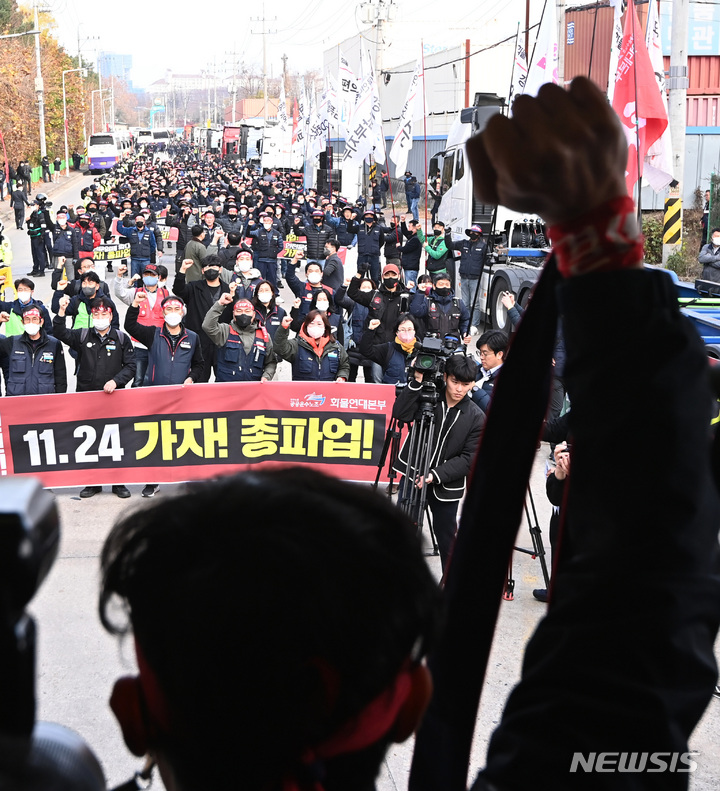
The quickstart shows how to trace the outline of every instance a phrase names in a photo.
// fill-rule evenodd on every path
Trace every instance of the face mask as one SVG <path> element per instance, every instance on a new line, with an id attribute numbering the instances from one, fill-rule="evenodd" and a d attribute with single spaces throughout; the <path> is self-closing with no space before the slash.
<path id="1" fill-rule="evenodd" d="M 79 223 L 81 227 L 86 228 L 87 228 L 89 224 L 88 221 L 83 220 Z"/>
<path id="2" fill-rule="evenodd" d="M 247 210 L 244 209 L 240 211 L 241 216 L 243 216 L 247 215 Z"/>
<path id="3" fill-rule="evenodd" d="M 399 330 L 397 334 L 398 338 L 402 341 L 407 343 L 408 342 L 415 338 L 415 334 L 414 330 Z"/>
<path id="4" fill-rule="evenodd" d="M 103 331 L 109 328 L 110 324 L 110 320 L 105 318 L 100 318 L 96 319 L 93 319 L 93 323 L 95 328 L 100 331 Z"/>
<path id="5" fill-rule="evenodd" d="M 433 232 L 435 236 L 439 236 L 442 234 L 442 230 L 440 229 L 434 229 Z"/>
<path id="6" fill-rule="evenodd" d="M 258 299 L 262 304 L 267 304 L 271 301 L 273 296 L 272 293 L 263 292 L 258 294 Z"/>
<path id="7" fill-rule="evenodd" d="M 437 287 L 436 286 L 435 291 L 437 295 L 443 297 L 448 296 L 451 292 L 451 291 L 450 287 Z"/>
<path id="8" fill-rule="evenodd" d="M 147 207 L 147 203 L 143 201 L 143 202 L 140 203 L 140 207 L 142 208 L 146 208 Z"/>
<path id="9" fill-rule="evenodd" d="M 91 297 L 95 294 L 96 290 L 95 286 L 85 286 L 81 288 L 83 293 L 86 297 Z"/>
<path id="10" fill-rule="evenodd" d="M 325 327 L 323 326 L 309 325 L 306 330 L 309 337 L 316 339 L 322 337 L 325 333 Z"/>
<path id="11" fill-rule="evenodd" d="M 712 242 L 714 246 L 720 246 L 720 236 L 713 236 L 712 238 Z"/>
<path id="12" fill-rule="evenodd" d="M 237 213 L 235 212 L 232 212 L 228 213 L 229 218 L 234 220 L 235 219 L 237 218 Z"/>
<path id="13" fill-rule="evenodd" d="M 150 287 L 157 285 L 158 281 L 158 277 L 143 277 L 143 282 L 145 286 Z"/>
<path id="14" fill-rule="evenodd" d="M 320 311 L 324 312 L 328 310 L 329 308 L 329 303 L 324 301 L 322 302 L 318 301 L 317 303 L 316 301 L 316 308 Z"/>
<path id="15" fill-rule="evenodd" d="M 362 288 L 360 289 L 361 293 L 371 293 L 372 289 L 370 288 Z"/>
<path id="16" fill-rule="evenodd" d="M 27 303 L 31 300 L 32 296 L 31 292 L 23 291 L 17 291 L 19 301 L 23 303 L 23 304 Z"/>
<path id="17" fill-rule="evenodd" d="M 311 272 L 307 274 L 307 278 L 308 282 L 314 285 L 319 284 L 322 278 L 322 274 L 317 272 Z"/>
<path id="18" fill-rule="evenodd" d="M 396 278 L 383 278 L 382 284 L 383 283 L 386 288 L 391 289 L 398 283 L 398 279 Z"/>
<path id="19" fill-rule="evenodd" d="M 213 267 L 204 271 L 203 274 L 204 278 L 208 281 L 213 281 L 218 278 L 219 274 L 219 270 Z"/>
<path id="20" fill-rule="evenodd" d="M 24 326 L 24 330 L 28 335 L 32 336 L 37 334 L 40 330 L 40 325 L 36 323 L 25 323 Z"/>
<path id="21" fill-rule="evenodd" d="M 469 236 L 469 238 L 473 241 L 477 241 L 475 240 L 479 239 L 479 234 L 475 233 L 471 233 Z"/>
<path id="22" fill-rule="evenodd" d="M 248 327 L 252 321 L 252 317 L 245 314 L 240 314 L 235 317 L 235 322 L 238 327 L 242 329 Z"/>
<path id="23" fill-rule="evenodd" d="M 179 325 L 182 321 L 182 315 L 178 313 L 173 312 L 165 315 L 165 322 L 171 327 L 175 327 Z"/>
<path id="24" fill-rule="evenodd" d="M 144 222 L 136 222 L 136 226 L 138 230 L 142 230 L 144 227 Z"/>
<path id="25" fill-rule="evenodd" d="M 293 215 L 297 215 L 298 211 L 298 209 L 294 208 L 291 211 L 291 212 Z"/>
<path id="26" fill-rule="evenodd" d="M 246 260 L 242 260 L 237 262 L 234 268 L 235 273 L 245 272 L 249 271 L 252 267 L 252 261 Z"/>
<path id="27" fill-rule="evenodd" d="M 272 226 L 272 223 L 270 222 L 263 222 L 263 226 L 266 230 L 270 230 Z"/>
<path id="28" fill-rule="evenodd" d="M 323 223 L 323 219 L 321 218 L 316 218 L 315 217 L 314 222 L 316 225 L 322 225 Z"/>

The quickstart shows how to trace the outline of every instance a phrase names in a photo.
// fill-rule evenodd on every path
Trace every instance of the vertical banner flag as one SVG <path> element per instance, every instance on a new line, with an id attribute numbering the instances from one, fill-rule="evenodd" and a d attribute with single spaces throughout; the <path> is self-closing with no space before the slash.
<path id="1" fill-rule="evenodd" d="M 612 104 L 613 100 L 619 55 L 623 40 L 622 17 L 625 6 L 624 0 L 609 0 L 614 11 L 613 28 L 611 38 L 611 44 L 609 68 L 608 79 L 608 101 Z"/>
<path id="2" fill-rule="evenodd" d="M 661 137 L 650 146 L 645 159 L 644 178 L 657 193 L 663 190 L 673 181 L 673 168 L 671 135 L 669 122 Z M 650 0 L 649 5 L 646 35 L 646 44 L 666 117 L 668 109 L 659 17 L 655 0 Z"/>
<path id="3" fill-rule="evenodd" d="M 642 174 L 643 160 L 650 146 L 661 137 L 668 123 L 667 115 L 664 108 L 642 32 L 632 0 L 630 0 L 626 14 L 622 47 L 620 51 L 613 102 L 613 107 L 620 119 L 628 142 L 628 160 L 626 174 L 628 194 L 632 195 L 634 186 Z M 634 36 L 634 30 L 640 35 Z"/>
<path id="4" fill-rule="evenodd" d="M 372 153 L 379 164 L 385 163 L 384 145 L 379 95 L 372 66 L 368 58 L 364 68 L 364 76 L 361 82 L 357 102 L 351 117 L 346 137 L 346 145 L 343 154 L 343 162 L 361 162 Z"/>
<path id="5" fill-rule="evenodd" d="M 333 129 L 337 130 L 340 121 L 339 95 L 337 82 L 331 73 L 328 71 L 326 75 L 327 85 L 326 93 L 327 97 L 327 118 L 331 134 Z"/>
<path id="6" fill-rule="evenodd" d="M 293 117 L 292 136 L 291 140 L 293 148 L 296 146 L 299 126 L 299 111 L 297 98 L 295 98 L 293 102 Z"/>
<path id="7" fill-rule="evenodd" d="M 285 137 L 288 130 L 288 123 L 286 101 L 286 97 L 284 79 L 281 79 L 280 95 L 278 102 L 278 123 L 282 137 Z"/>
<path id="8" fill-rule="evenodd" d="M 545 6 L 544 12 L 542 17 L 533 55 L 533 61 L 530 65 L 526 83 L 524 93 L 530 96 L 536 96 L 540 87 L 547 83 L 559 84 L 558 67 L 558 54 L 556 8 L 554 2 L 548 2 Z"/>
<path id="9" fill-rule="evenodd" d="M 408 156 L 413 144 L 413 121 L 419 110 L 422 115 L 424 84 L 424 74 L 422 62 L 422 57 L 417 62 L 408 90 L 405 102 L 400 117 L 398 126 L 389 155 L 390 159 L 395 163 L 397 173 L 403 174 L 406 170 Z"/>
<path id="10" fill-rule="evenodd" d="M 340 54 L 339 63 L 340 97 L 340 104 L 339 108 L 340 112 L 339 131 L 340 135 L 344 137 L 347 135 L 347 130 L 353 110 L 357 101 L 359 90 L 359 86 L 357 77 L 344 56 Z"/>
<path id="11" fill-rule="evenodd" d="M 297 99 L 298 114 L 297 127 L 294 142 L 294 148 L 304 156 L 306 148 L 306 131 L 308 115 L 308 98 L 306 93 L 304 79 L 301 79 L 299 95 Z"/>
<path id="12" fill-rule="evenodd" d="M 310 122 L 308 136 L 308 158 L 316 156 L 326 148 L 328 133 L 327 106 L 327 88 L 323 92 L 310 117 Z"/>
<path id="13" fill-rule="evenodd" d="M 528 70 L 527 59 L 525 49 L 518 37 L 515 50 L 515 59 L 513 73 L 513 78 L 509 98 L 509 108 L 510 116 L 512 113 L 512 103 L 515 97 L 524 93 L 527 84 Z"/>

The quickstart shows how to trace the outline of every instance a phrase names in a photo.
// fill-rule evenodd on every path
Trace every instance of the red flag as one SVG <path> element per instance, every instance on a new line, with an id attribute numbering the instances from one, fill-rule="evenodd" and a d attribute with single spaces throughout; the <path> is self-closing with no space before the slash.
<path id="1" fill-rule="evenodd" d="M 297 141 L 297 137 L 299 118 L 299 111 L 297 98 L 295 98 L 293 104 L 293 118 L 292 137 L 291 142 L 293 146 Z"/>
<path id="2" fill-rule="evenodd" d="M 661 137 L 668 124 L 668 119 L 659 91 L 641 27 L 637 18 L 633 0 L 629 0 L 625 20 L 623 39 L 618 61 L 613 102 L 613 108 L 620 118 L 628 143 L 628 160 L 626 175 L 628 194 L 632 196 L 634 186 L 642 174 L 643 160 L 650 146 Z M 638 174 L 638 158 L 640 169 Z"/>

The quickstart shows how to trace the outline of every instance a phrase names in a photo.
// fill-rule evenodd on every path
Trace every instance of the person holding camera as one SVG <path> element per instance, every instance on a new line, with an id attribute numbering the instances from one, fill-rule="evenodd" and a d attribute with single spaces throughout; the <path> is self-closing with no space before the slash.
<path id="1" fill-rule="evenodd" d="M 483 411 L 468 397 L 475 383 L 476 364 L 464 354 L 452 354 L 446 361 L 443 376 L 443 386 L 439 389 L 437 402 L 434 408 L 435 417 L 432 441 L 429 449 L 430 459 L 429 473 L 424 479 L 418 470 L 408 468 L 409 441 L 407 437 L 400 451 L 394 469 L 403 476 L 399 499 L 402 500 L 406 486 L 429 487 L 427 503 L 433 518 L 432 524 L 440 552 L 441 564 L 444 571 L 449 558 L 457 526 L 457 513 L 459 504 L 464 495 L 466 483 L 485 423 Z M 408 386 L 399 392 L 392 414 L 404 423 L 411 423 L 415 420 L 423 389 L 437 387 L 433 381 L 426 381 L 422 372 L 413 369 Z"/>

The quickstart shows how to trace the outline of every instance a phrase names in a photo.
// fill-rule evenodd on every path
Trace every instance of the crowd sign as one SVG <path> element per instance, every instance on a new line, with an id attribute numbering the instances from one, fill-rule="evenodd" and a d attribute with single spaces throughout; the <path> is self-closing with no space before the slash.
<path id="1" fill-rule="evenodd" d="M 117 390 L 111 394 L 96 392 L 2 398 L 0 405 L 1 436 L 0 471 L 2 475 L 35 475 L 48 487 L 177 482 L 211 477 L 266 465 L 307 464 L 346 480 L 369 482 L 374 480 L 394 400 L 394 388 L 388 385 L 305 382 L 276 382 L 272 383 L 219 383 Z"/>

